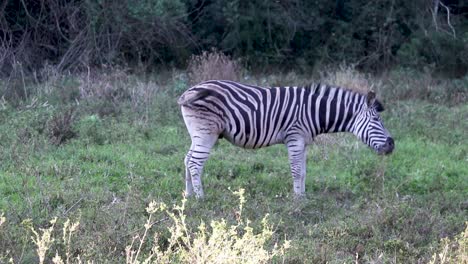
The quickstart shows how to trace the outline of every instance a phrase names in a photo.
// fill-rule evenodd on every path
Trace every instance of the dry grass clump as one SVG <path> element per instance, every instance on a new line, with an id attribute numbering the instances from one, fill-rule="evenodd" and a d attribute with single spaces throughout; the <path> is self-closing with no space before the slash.
<path id="1" fill-rule="evenodd" d="M 468 75 L 458 79 L 449 79 L 438 77 L 436 73 L 431 69 L 427 69 L 422 72 L 411 69 L 402 68 L 393 70 L 382 75 L 381 79 L 384 84 L 382 91 L 387 99 L 388 98 L 402 100 L 408 100 L 412 99 L 425 100 L 436 103 L 461 104 L 466 103 L 468 99 Z"/>
<path id="2" fill-rule="evenodd" d="M 39 257 L 39 263 L 44 263 L 45 258 L 47 250 L 51 247 L 55 240 L 52 235 L 52 232 L 54 228 L 57 218 L 54 218 L 54 219 L 50 221 L 51 225 L 49 228 L 40 229 L 38 233 L 31 225 L 30 229 L 33 234 L 32 239 L 37 248 L 36 251 Z"/>
<path id="3" fill-rule="evenodd" d="M 362 73 L 356 70 L 354 66 L 346 65 L 342 64 L 337 70 L 326 72 L 320 72 L 321 79 L 320 81 L 333 86 L 337 86 L 350 89 L 357 92 L 364 94 L 371 90 L 376 90 L 374 89 L 380 86 L 380 82 L 378 82 L 374 79 L 371 80 L 368 75 Z"/>
<path id="4" fill-rule="evenodd" d="M 72 108 L 59 114 L 51 119 L 47 124 L 47 129 L 50 142 L 55 145 L 59 145 L 64 143 L 70 139 L 74 138 L 77 135 L 73 128 L 74 123 L 76 119 L 75 110 L 76 109 Z"/>
<path id="5" fill-rule="evenodd" d="M 5 219 L 3 211 L 0 215 L 0 226 L 2 226 L 6 221 L 6 217 Z"/>
<path id="6" fill-rule="evenodd" d="M 7 78 L 0 78 L 0 97 L 10 102 L 18 103 L 19 102 L 26 99 L 30 96 L 31 92 L 27 82 L 27 77 L 24 70 L 22 63 L 14 60 L 11 64 L 11 71 Z"/>
<path id="7" fill-rule="evenodd" d="M 270 263 L 275 257 L 283 257 L 290 246 L 290 241 L 286 240 L 282 244 L 275 243 L 272 249 L 268 249 L 273 233 L 273 227 L 268 221 L 268 214 L 263 218 L 260 230 L 254 231 L 249 220 L 242 217 L 242 211 L 245 203 L 244 190 L 240 190 L 232 193 L 239 197 L 239 207 L 236 211 L 236 223 L 229 225 L 225 219 L 217 220 L 212 220 L 208 228 L 203 221 L 198 227 L 198 231 L 193 232 L 187 224 L 187 216 L 185 212 L 186 199 L 184 198 L 181 205 L 174 205 L 171 209 L 164 203 L 151 202 L 145 210 L 149 214 L 142 233 L 135 236 L 125 250 L 126 264 L 147 263 Z M 38 257 L 38 263 L 53 263 L 57 264 L 70 263 L 95 263 L 90 259 L 82 261 L 80 254 L 73 250 L 73 239 L 80 225 L 79 221 L 73 223 L 67 218 L 61 229 L 55 231 L 58 221 L 55 217 L 46 228 L 35 229 L 31 219 L 27 219 L 21 224 L 32 233 L 31 239 L 35 247 L 35 251 Z M 152 227 L 168 218 L 172 223 L 167 227 L 170 234 L 168 239 L 161 244 L 161 239 L 158 233 L 151 234 Z M 0 213 L 0 226 L 7 220 Z M 159 214 L 166 215 L 159 220 L 154 218 Z M 8 256 L 0 255 L 0 261 Z"/>
<path id="8" fill-rule="evenodd" d="M 71 250 L 72 242 L 72 238 L 73 234 L 77 232 L 79 226 L 79 222 L 72 223 L 68 218 L 64 223 L 62 229 L 62 237 L 56 235 L 54 231 L 57 222 L 57 218 L 55 218 L 50 221 L 50 226 L 47 228 L 40 228 L 37 230 L 33 227 L 31 219 L 23 220 L 23 225 L 30 230 L 32 234 L 31 238 L 33 242 L 36 247 L 36 252 L 39 258 L 39 264 L 46 263 L 62 264 L 66 263 L 82 263 L 78 254 L 72 262 L 72 254 Z M 46 261 L 48 255 L 47 252 L 57 244 L 63 245 L 64 252 L 59 252 L 58 247 L 54 256 L 51 261 Z"/>
<path id="9" fill-rule="evenodd" d="M 209 52 L 205 51 L 200 55 L 196 56 L 192 56 L 189 62 L 188 69 L 187 68 L 190 84 L 191 85 L 199 83 L 203 81 L 212 80 L 226 80 L 239 81 L 242 75 L 243 69 L 239 60 L 232 59 L 221 52 L 213 49 Z"/>
<path id="10" fill-rule="evenodd" d="M 224 219 L 212 221 L 209 228 L 202 222 L 198 227 L 198 231 L 192 235 L 186 223 L 186 216 L 184 212 L 186 199 L 183 200 L 181 206 L 174 206 L 171 210 L 163 203 L 151 202 L 146 210 L 149 214 L 143 235 L 134 237 L 133 241 L 126 249 L 126 253 L 127 263 L 171 263 L 175 261 L 182 263 L 268 263 L 275 257 L 280 256 L 284 256 L 286 250 L 290 248 L 290 241 L 286 241 L 281 245 L 275 244 L 272 250 L 265 249 L 266 244 L 271 238 L 273 234 L 273 230 L 267 219 L 268 215 L 262 220 L 263 228 L 256 235 L 249 221 L 242 218 L 242 211 L 245 201 L 244 194 L 244 190 L 241 189 L 233 194 L 239 196 L 239 206 L 237 224 L 229 225 Z M 167 215 L 173 221 L 172 225 L 168 228 L 171 235 L 165 249 L 161 249 L 157 243 L 158 239 L 158 234 L 154 234 L 154 242 L 149 252 L 142 252 L 143 245 L 145 244 L 149 229 L 153 226 L 152 217 L 158 211 Z"/>
<path id="11" fill-rule="evenodd" d="M 10 252 L 8 250 L 5 252 L 0 251 L 0 263 L 6 262 L 7 259 L 11 259 L 10 260 L 12 259 L 8 257 Z M 6 217 L 4 217 L 4 213 L 2 211 L 0 214 L 0 235 L 2 235 L 2 226 L 6 221 Z"/>
<path id="12" fill-rule="evenodd" d="M 160 87 L 153 81 L 142 81 L 138 78 L 129 74 L 125 69 L 115 68 L 106 69 L 99 71 L 92 71 L 89 67 L 87 72 L 79 77 L 79 92 L 81 100 L 100 102 L 99 103 L 95 112 L 101 116 L 117 114 L 122 109 L 121 104 L 125 103 L 129 104 L 134 112 L 141 113 L 142 119 L 147 120 L 155 95 Z"/>
<path id="13" fill-rule="evenodd" d="M 36 73 L 34 73 L 34 77 L 37 83 L 41 83 L 41 89 L 37 89 L 37 96 L 48 96 L 53 93 L 57 91 L 57 87 L 61 85 L 61 84 L 65 78 L 69 78 L 70 76 L 64 73 L 59 72 L 56 66 L 45 63 L 43 67 Z"/>
<path id="14" fill-rule="evenodd" d="M 129 80 L 129 76 L 124 69 L 115 68 L 108 71 L 104 70 L 97 72 L 93 71 L 88 68 L 88 71 L 80 77 L 79 82 L 80 82 L 79 89 L 81 98 L 86 99 L 98 99 L 110 101 L 120 101 L 126 99 L 130 97 L 128 86 Z"/>
<path id="15" fill-rule="evenodd" d="M 451 240 L 447 238 L 442 239 L 442 244 L 439 252 L 434 254 L 431 259 L 430 264 L 446 264 L 453 263 L 468 264 L 468 222 L 465 223 L 466 226 L 464 232 L 458 235 Z"/>

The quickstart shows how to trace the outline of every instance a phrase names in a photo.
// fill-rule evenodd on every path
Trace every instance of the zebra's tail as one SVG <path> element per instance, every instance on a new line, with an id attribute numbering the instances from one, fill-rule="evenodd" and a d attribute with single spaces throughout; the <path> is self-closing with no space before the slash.
<path id="1" fill-rule="evenodd" d="M 189 105 L 194 102 L 201 99 L 206 97 L 210 95 L 212 91 L 208 90 L 189 90 L 181 95 L 177 101 L 179 105 Z"/>

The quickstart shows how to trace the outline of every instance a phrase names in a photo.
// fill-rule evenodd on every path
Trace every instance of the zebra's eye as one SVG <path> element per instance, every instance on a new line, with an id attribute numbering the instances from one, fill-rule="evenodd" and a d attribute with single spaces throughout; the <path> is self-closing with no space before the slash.
<path id="1" fill-rule="evenodd" d="M 372 117 L 372 121 L 376 121 L 376 122 L 380 120 L 380 118 L 378 117 Z"/>

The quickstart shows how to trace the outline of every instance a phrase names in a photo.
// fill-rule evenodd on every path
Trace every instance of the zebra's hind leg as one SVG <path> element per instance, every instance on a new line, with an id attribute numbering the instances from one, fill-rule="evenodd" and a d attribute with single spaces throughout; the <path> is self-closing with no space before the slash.
<path id="1" fill-rule="evenodd" d="M 186 190 L 187 192 L 187 187 L 192 189 L 195 194 L 196 198 L 202 198 L 204 195 L 201 178 L 205 161 L 209 158 L 210 151 L 216 142 L 219 135 L 215 134 L 204 134 L 200 135 L 192 136 L 192 145 L 190 150 L 191 154 L 187 162 L 187 169 L 191 179 L 191 184 L 186 182 Z"/>
<path id="2" fill-rule="evenodd" d="M 186 184 L 185 192 L 185 196 L 188 197 L 193 195 L 193 189 L 191 176 L 188 164 L 190 159 L 192 155 L 192 147 L 191 147 L 188 152 L 184 160 L 185 168 L 185 186 Z"/>
<path id="3" fill-rule="evenodd" d="M 306 146 L 303 139 L 299 136 L 294 136 L 286 139 L 286 144 L 288 151 L 288 155 L 290 164 L 291 172 L 293 179 L 293 190 L 296 197 L 297 198 L 303 197 L 305 194 L 305 187 L 306 165 Z"/>

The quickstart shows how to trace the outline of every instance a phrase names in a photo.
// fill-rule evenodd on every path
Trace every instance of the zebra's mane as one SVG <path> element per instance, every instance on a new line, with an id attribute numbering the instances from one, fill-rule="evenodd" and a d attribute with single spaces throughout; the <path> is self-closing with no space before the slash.
<path id="1" fill-rule="evenodd" d="M 353 94 L 357 94 L 362 96 L 366 96 L 367 95 L 361 92 L 346 87 L 331 85 L 323 83 L 317 82 L 319 83 L 312 83 L 308 85 L 305 85 L 304 88 L 312 89 L 314 94 L 317 93 L 319 93 L 322 89 L 325 91 L 333 89 L 338 90 L 342 90 L 343 92 L 347 92 Z"/>
<path id="2" fill-rule="evenodd" d="M 362 92 L 358 91 L 345 87 L 336 86 L 325 84 L 318 82 L 320 83 L 312 83 L 303 87 L 306 87 L 304 88 L 313 89 L 313 94 L 320 93 L 323 89 L 325 93 L 328 90 L 334 89 L 336 90 L 340 90 L 347 93 L 354 94 L 364 97 L 368 97 L 366 96 L 368 95 Z M 376 99 L 374 102 L 373 108 L 374 106 L 378 112 L 380 112 L 384 111 L 384 109 L 383 105 L 380 101 Z"/>

